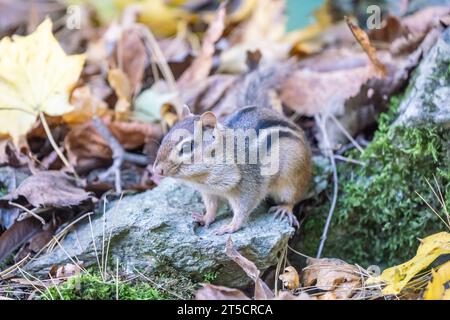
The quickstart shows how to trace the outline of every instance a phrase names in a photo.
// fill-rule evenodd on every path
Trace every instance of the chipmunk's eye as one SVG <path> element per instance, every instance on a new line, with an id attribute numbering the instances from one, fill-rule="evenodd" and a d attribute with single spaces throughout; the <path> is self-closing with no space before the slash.
<path id="1" fill-rule="evenodd" d="M 180 157 L 184 155 L 188 154 L 192 152 L 194 148 L 194 142 L 193 140 L 189 140 L 191 141 L 184 142 L 180 149 L 179 154 Z"/>

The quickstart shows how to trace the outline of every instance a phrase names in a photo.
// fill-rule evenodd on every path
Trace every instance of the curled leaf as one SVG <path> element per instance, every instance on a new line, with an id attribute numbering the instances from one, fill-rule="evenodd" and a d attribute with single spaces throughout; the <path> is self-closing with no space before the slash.
<path id="1" fill-rule="evenodd" d="M 402 290 L 415 275 L 426 268 L 437 258 L 442 255 L 450 254 L 450 233 L 446 232 L 442 232 L 429 236 L 422 240 L 415 257 L 408 261 L 400 265 L 389 268 L 383 271 L 382 276 L 370 278 L 367 282 L 369 284 L 383 282 L 387 285 L 383 290 L 383 294 L 399 294 Z"/>
<path id="2" fill-rule="evenodd" d="M 289 290 L 294 290 L 300 287 L 299 275 L 297 271 L 294 267 L 290 266 L 285 268 L 284 273 L 279 276 L 279 279 L 283 282 L 283 286 Z"/>

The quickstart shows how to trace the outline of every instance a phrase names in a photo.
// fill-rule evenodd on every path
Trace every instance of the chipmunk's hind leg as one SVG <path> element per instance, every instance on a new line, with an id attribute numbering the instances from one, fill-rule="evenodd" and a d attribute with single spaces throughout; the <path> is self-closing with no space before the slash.
<path id="1" fill-rule="evenodd" d="M 282 219 L 286 218 L 291 226 L 297 227 L 298 228 L 299 227 L 299 223 L 296 217 L 293 212 L 293 207 L 295 206 L 291 204 L 287 205 L 280 205 L 274 206 L 269 209 L 269 213 L 274 214 L 274 219 Z"/>
<path id="2" fill-rule="evenodd" d="M 271 182 L 270 189 L 270 195 L 277 205 L 271 208 L 269 212 L 274 213 L 275 217 L 285 217 L 292 226 L 299 227 L 299 223 L 293 212 L 294 206 L 301 201 L 302 197 L 306 190 L 311 176 L 311 164 L 310 159 L 303 144 L 303 140 L 283 139 L 281 147 L 285 150 L 291 150 L 292 152 L 284 154 L 280 154 L 280 174 L 276 179 Z"/>

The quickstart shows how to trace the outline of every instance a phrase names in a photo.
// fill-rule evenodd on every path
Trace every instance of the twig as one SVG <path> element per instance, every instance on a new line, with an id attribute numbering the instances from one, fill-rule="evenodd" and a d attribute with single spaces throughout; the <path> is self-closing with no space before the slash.
<path id="1" fill-rule="evenodd" d="M 57 154 L 58 156 L 66 167 L 69 168 L 74 175 L 77 180 L 81 180 L 80 179 L 76 172 L 74 168 L 69 162 L 60 149 L 54 139 L 50 129 L 43 113 L 44 112 L 40 112 L 39 115 L 40 119 L 50 143 Z"/>
<path id="2" fill-rule="evenodd" d="M 336 206 L 338 193 L 338 180 L 337 169 L 333 152 L 329 150 L 328 154 L 332 168 L 333 172 L 333 196 L 331 205 L 328 214 L 326 221 L 317 253 L 316 258 L 319 259 L 322 253 L 325 242 L 326 241 L 329 228 L 334 211 Z M 324 119 L 321 115 L 317 115 L 316 120 L 323 135 L 325 143 L 325 148 L 331 148 L 327 132 L 325 126 L 326 118 Z"/>
<path id="3" fill-rule="evenodd" d="M 38 220 L 43 224 L 41 225 L 45 225 L 46 223 L 44 219 L 35 213 L 31 210 L 20 204 L 9 201 L 8 204 L 23 210 L 30 215 Z M 24 219 L 24 217 L 20 217 L 16 220 L 20 221 Z"/>
<path id="4" fill-rule="evenodd" d="M 104 172 L 98 176 L 100 181 L 104 181 L 108 176 L 114 175 L 115 179 L 115 189 L 117 194 L 120 194 L 122 190 L 121 187 L 120 169 L 124 161 L 124 150 L 118 141 L 113 135 L 108 128 L 98 117 L 94 117 L 93 122 L 97 130 L 100 134 L 108 143 L 112 151 L 113 165 Z"/>
<path id="5" fill-rule="evenodd" d="M 337 161 L 338 160 L 342 161 L 359 165 L 364 166 L 366 166 L 366 163 L 357 160 L 351 159 L 350 158 L 339 155 L 334 155 L 334 157 Z"/>
<path id="6" fill-rule="evenodd" d="M 156 57 L 156 62 L 161 72 L 169 87 L 169 91 L 176 93 L 175 101 L 174 105 L 177 112 L 180 116 L 182 109 L 182 103 L 179 95 L 179 91 L 176 82 L 175 78 L 159 45 L 156 39 L 150 30 L 145 26 L 141 24 L 135 24 L 136 28 L 142 35 L 147 41 L 145 42 L 147 50 L 149 51 L 151 57 Z M 156 75 L 155 70 L 152 70 Z"/>
<path id="7" fill-rule="evenodd" d="M 116 300 L 119 300 L 119 260 L 120 259 L 116 258 Z"/>
<path id="8" fill-rule="evenodd" d="M 338 119 L 332 114 L 329 114 L 330 118 L 334 121 L 336 125 L 339 129 L 360 152 L 361 153 L 365 152 L 364 151 L 364 150 L 359 144 L 351 135 L 348 131 L 349 130 L 345 129 Z"/>

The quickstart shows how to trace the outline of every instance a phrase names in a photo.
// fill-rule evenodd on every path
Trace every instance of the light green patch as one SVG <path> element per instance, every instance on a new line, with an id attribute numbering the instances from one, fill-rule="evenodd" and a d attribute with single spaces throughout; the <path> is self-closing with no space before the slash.
<path id="1" fill-rule="evenodd" d="M 99 274 L 94 274 L 88 273 L 72 277 L 62 284 L 51 288 L 40 298 L 44 299 L 59 300 L 113 300 L 117 298 L 120 300 L 160 300 L 169 298 L 164 293 L 148 284 L 141 282 L 125 282 L 119 281 L 118 283 L 113 279 L 104 281 Z"/>
<path id="2" fill-rule="evenodd" d="M 217 272 L 209 271 L 211 272 L 206 273 L 203 277 L 203 282 L 207 283 L 211 283 L 215 281 L 217 278 Z"/>

